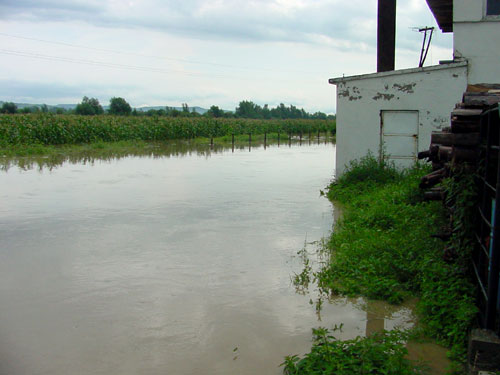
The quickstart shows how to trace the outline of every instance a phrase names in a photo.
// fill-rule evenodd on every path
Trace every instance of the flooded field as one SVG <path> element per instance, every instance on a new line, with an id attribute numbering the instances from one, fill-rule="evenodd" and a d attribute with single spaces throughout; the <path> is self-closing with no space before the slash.
<path id="1" fill-rule="evenodd" d="M 151 150 L 138 155 L 83 155 L 69 160 L 64 158 L 14 161 L 3 160 L 0 175 L 0 334 L 0 374 L 16 375 L 21 374 L 281 374 L 279 365 L 287 354 L 302 354 L 310 348 L 311 327 L 343 324 L 343 335 L 347 338 L 382 328 L 411 325 L 412 313 L 409 307 L 391 307 L 358 299 L 340 299 L 324 304 L 320 317 L 310 302 L 316 295 L 296 293 L 290 279 L 302 269 L 298 253 L 306 243 L 318 241 L 332 230 L 334 209 L 320 193 L 333 176 L 335 146 L 329 143 L 229 149 L 192 149 L 183 144 L 164 150 Z"/>

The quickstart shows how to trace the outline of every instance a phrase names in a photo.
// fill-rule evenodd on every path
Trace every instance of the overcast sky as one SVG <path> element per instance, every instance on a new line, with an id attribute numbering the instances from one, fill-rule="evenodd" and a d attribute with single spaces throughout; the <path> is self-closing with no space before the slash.
<path id="1" fill-rule="evenodd" d="M 56 104 L 80 102 L 83 96 L 96 97 L 105 106 L 113 96 L 122 96 L 133 106 L 153 105 L 180 106 L 182 102 L 207 108 L 214 105 L 233 111 L 240 100 L 251 100 L 260 105 L 292 104 L 308 111 L 335 112 L 335 86 L 328 84 L 328 78 L 374 72 L 376 68 L 376 0 L 182 0 L 0 0 L 0 100 L 5 101 Z M 435 25 L 435 21 L 424 0 L 398 0 L 396 68 L 417 67 L 423 36 L 411 28 Z M 434 38 L 426 65 L 436 64 L 441 60 L 451 58 L 451 35 L 438 32 Z"/>

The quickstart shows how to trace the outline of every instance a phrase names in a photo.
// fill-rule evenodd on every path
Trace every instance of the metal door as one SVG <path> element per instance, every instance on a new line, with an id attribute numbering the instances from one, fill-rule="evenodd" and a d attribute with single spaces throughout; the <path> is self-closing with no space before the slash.
<path id="1" fill-rule="evenodd" d="M 390 161 L 394 161 L 397 166 L 408 167 L 412 165 L 417 158 L 418 148 L 418 136 L 419 120 L 418 111 L 388 110 L 381 110 L 381 144 L 380 157 Z"/>

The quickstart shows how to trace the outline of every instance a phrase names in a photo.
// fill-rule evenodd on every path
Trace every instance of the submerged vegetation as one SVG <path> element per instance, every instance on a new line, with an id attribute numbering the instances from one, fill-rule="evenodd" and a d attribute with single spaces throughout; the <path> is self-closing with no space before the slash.
<path id="1" fill-rule="evenodd" d="M 425 202 L 418 186 L 420 177 L 429 172 L 420 165 L 401 172 L 369 155 L 359 161 L 353 162 L 344 174 L 330 185 L 327 194 L 330 200 L 340 202 L 343 207 L 343 218 L 335 225 L 335 230 L 327 244 L 328 261 L 316 272 L 307 264 L 304 272 L 312 275 L 296 275 L 295 283 L 310 279 L 315 282 L 324 296 L 337 295 L 357 296 L 361 295 L 371 299 L 380 299 L 395 303 L 399 303 L 411 296 L 418 296 L 419 332 L 450 348 L 449 356 L 457 362 L 464 361 L 466 335 L 476 311 L 474 304 L 474 288 L 468 279 L 464 261 L 446 262 L 443 258 L 443 241 L 429 237 L 445 224 L 443 204 L 436 202 Z M 378 348 L 370 343 L 378 339 L 365 338 L 360 340 L 367 345 L 363 357 Z M 470 194 L 469 189 L 461 185 L 451 187 L 454 196 Z M 286 370 L 292 373 L 299 358 L 288 357 Z M 301 371 L 300 374 L 324 374 L 345 372 L 330 372 L 317 369 Z M 306 361 L 320 349 L 316 338 L 311 353 L 305 356 Z M 462 250 L 457 258 L 467 256 L 467 250 Z M 331 361 L 344 360 L 340 357 Z"/>
<path id="2" fill-rule="evenodd" d="M 0 115 L 0 147 L 5 148 L 17 145 L 51 145 L 80 144 L 100 142 L 135 141 L 161 141 L 179 139 L 191 139 L 199 137 L 219 137 L 248 134 L 255 135 L 269 133 L 296 134 L 323 133 L 328 132 L 335 135 L 335 121 L 299 119 L 289 120 L 262 120 L 240 119 L 227 119 L 203 117 L 194 118 L 182 117 L 143 117 L 102 115 L 98 116 L 85 116 L 41 114 L 37 115 Z"/>

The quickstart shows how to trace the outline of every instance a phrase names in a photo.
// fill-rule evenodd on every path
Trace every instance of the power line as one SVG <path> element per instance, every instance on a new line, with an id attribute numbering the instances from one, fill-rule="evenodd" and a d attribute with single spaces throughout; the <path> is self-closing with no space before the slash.
<path id="1" fill-rule="evenodd" d="M 58 56 L 48 55 L 26 51 L 0 49 L 0 54 L 44 60 L 49 61 L 55 61 L 76 64 L 103 67 L 116 69 L 120 69 L 163 74 L 178 74 L 195 77 L 207 77 L 207 74 L 160 68 L 113 63 L 77 58 L 71 58 Z M 210 74 L 210 78 L 226 78 L 242 80 L 247 80 L 256 81 L 253 78 L 244 76 L 234 76 Z M 272 81 L 283 82 L 283 80 L 272 79 Z M 313 83 L 310 81 L 301 81 L 304 83 Z"/>
<path id="2" fill-rule="evenodd" d="M 118 68 L 123 69 L 166 74 L 173 73 L 194 76 L 202 76 L 201 74 L 176 70 L 171 70 L 159 68 L 139 66 L 105 62 L 92 60 L 63 57 L 30 52 L 26 51 L 19 51 L 3 49 L 0 49 L 0 53 L 10 55 L 33 58 L 52 61 L 56 61 L 80 64 L 113 68 Z"/>
<path id="3" fill-rule="evenodd" d="M 132 52 L 122 51 L 111 49 L 91 47 L 87 46 L 58 41 L 54 41 L 30 37 L 27 37 L 16 35 L 0 32 L 0 36 L 40 42 L 68 47 L 77 48 L 95 51 L 140 57 L 161 60 L 167 60 L 191 64 L 202 65 L 206 65 L 218 67 L 236 69 L 254 71 L 279 72 L 283 72 L 307 74 L 319 74 L 316 72 L 285 70 L 281 70 L 266 68 L 239 66 L 234 65 L 192 60 L 169 57 L 162 57 L 158 56 L 141 54 Z"/>

